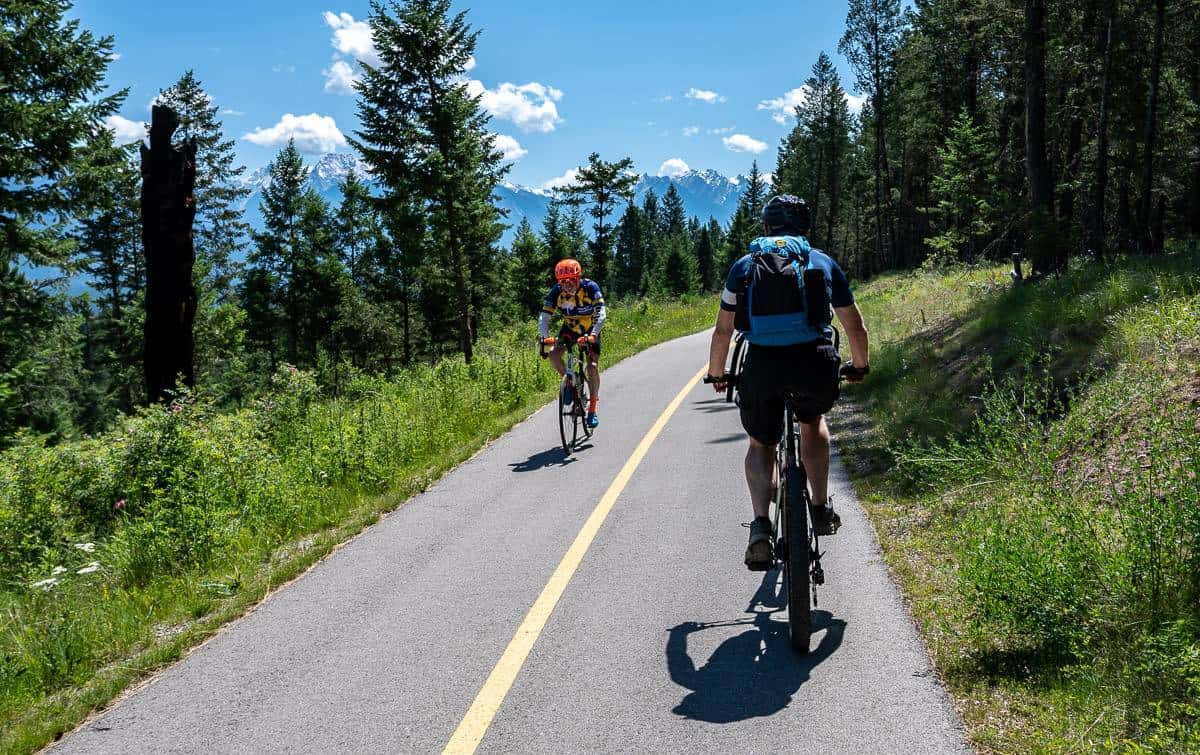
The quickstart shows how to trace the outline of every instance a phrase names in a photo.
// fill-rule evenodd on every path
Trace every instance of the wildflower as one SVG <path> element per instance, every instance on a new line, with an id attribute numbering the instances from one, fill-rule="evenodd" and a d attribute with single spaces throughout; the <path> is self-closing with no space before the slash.
<path id="1" fill-rule="evenodd" d="M 114 509 L 119 510 L 123 510 L 126 504 L 126 499 L 120 499 L 114 503 Z"/>
<path id="2" fill-rule="evenodd" d="M 53 577 L 30 584 L 31 588 L 39 588 L 48 591 L 60 581 Z"/>
<path id="3" fill-rule="evenodd" d="M 80 575 L 89 574 L 97 571 L 101 568 L 99 562 L 94 561 L 83 567 L 77 570 L 76 573 Z"/>
<path id="4" fill-rule="evenodd" d="M 170 407 L 171 413 L 176 414 L 183 410 L 183 406 L 177 403 L 173 403 Z"/>
<path id="5" fill-rule="evenodd" d="M 66 572 L 67 570 L 66 568 L 60 565 L 55 567 L 52 571 L 51 576 L 54 577 Z"/>
<path id="6" fill-rule="evenodd" d="M 81 550 L 86 553 L 93 553 L 96 547 L 94 542 L 85 542 L 83 543 L 77 543 L 73 546 L 77 549 Z"/>

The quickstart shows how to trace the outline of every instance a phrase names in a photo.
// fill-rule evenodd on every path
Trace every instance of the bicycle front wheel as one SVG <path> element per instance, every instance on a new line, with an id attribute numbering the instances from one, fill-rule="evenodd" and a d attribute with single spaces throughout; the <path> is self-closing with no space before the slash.
<path id="1" fill-rule="evenodd" d="M 809 652 L 811 629 L 811 605 L 809 595 L 810 542 L 808 532 L 807 512 L 808 497 L 804 477 L 797 468 L 785 470 L 785 490 L 787 555 L 784 563 L 787 593 L 790 637 L 793 649 L 801 654 Z"/>
<path id="2" fill-rule="evenodd" d="M 565 454 L 569 455 L 572 451 L 578 431 L 578 422 L 575 410 L 577 399 L 569 405 L 565 402 L 567 387 L 565 381 L 560 386 L 558 397 L 558 416 L 561 442 Z"/>

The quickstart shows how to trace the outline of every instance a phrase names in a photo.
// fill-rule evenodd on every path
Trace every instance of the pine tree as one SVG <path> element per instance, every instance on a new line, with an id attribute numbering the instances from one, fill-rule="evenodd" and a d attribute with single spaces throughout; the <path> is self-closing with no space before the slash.
<path id="1" fill-rule="evenodd" d="M 658 294 L 674 297 L 699 291 L 700 279 L 697 261 L 691 246 L 685 234 L 676 234 L 663 237 L 662 244 L 656 257 L 657 265 L 654 273 L 652 290 Z"/>
<path id="2" fill-rule="evenodd" d="M 100 196 L 105 203 L 79 224 L 79 262 L 97 296 L 98 313 L 88 319 L 89 337 L 86 361 L 93 373 L 97 397 L 102 405 L 96 412 L 91 429 L 101 429 L 110 415 L 109 406 L 124 412 L 131 412 L 143 391 L 140 364 L 142 353 L 142 314 L 135 306 L 145 284 L 144 258 L 142 251 L 140 205 L 140 174 L 133 164 L 131 150 L 111 148 L 112 134 L 105 133 L 100 136 L 100 143 L 109 142 L 102 151 L 111 155 L 115 162 L 104 171 L 112 177 L 112 182 Z"/>
<path id="3" fill-rule="evenodd" d="M 196 201 L 196 214 L 193 226 L 196 252 L 201 267 L 210 268 L 212 279 L 208 283 L 221 295 L 228 290 L 238 270 L 234 260 L 245 247 L 249 227 L 242 219 L 241 204 L 251 191 L 237 181 L 246 168 L 236 163 L 235 141 L 225 139 L 222 124 L 218 117 L 219 108 L 190 69 L 175 84 L 160 92 L 156 101 L 173 109 L 179 115 L 181 124 L 174 137 L 176 144 L 194 138 L 197 144 Z"/>
<path id="4" fill-rule="evenodd" d="M 563 201 L 554 199 L 549 202 L 546 216 L 543 221 L 541 239 L 546 255 L 546 263 L 545 267 L 548 277 L 552 272 L 554 267 L 559 260 L 572 257 L 575 252 L 566 229 L 566 220 L 562 215 Z"/>
<path id="5" fill-rule="evenodd" d="M 705 291 L 711 291 L 716 290 L 717 275 L 714 248 L 708 224 L 701 228 L 695 247 L 694 255 L 696 259 L 700 290 Z"/>
<path id="6" fill-rule="evenodd" d="M 334 224 L 327 202 L 310 186 L 301 196 L 300 209 L 296 230 L 296 243 L 285 260 L 286 277 L 284 298 L 292 362 L 309 367 L 317 366 L 320 348 L 324 347 L 332 351 L 336 357 L 340 351 L 335 345 L 330 349 L 330 338 L 337 315 L 341 288 L 339 281 L 347 275 L 336 250 Z"/>
<path id="7" fill-rule="evenodd" d="M 750 242 L 757 236 L 761 221 L 756 217 L 752 218 L 748 205 L 743 196 L 730 223 L 730 227 L 725 237 L 724 254 L 721 267 L 727 271 L 742 257 L 748 253 Z"/>
<path id="8" fill-rule="evenodd" d="M 642 227 L 642 276 L 638 290 L 639 296 L 648 293 L 653 285 L 653 275 L 657 265 L 656 254 L 659 247 L 659 243 L 665 234 L 662 214 L 656 193 L 650 189 L 644 196 L 641 211 Z"/>
<path id="9" fill-rule="evenodd" d="M 255 246 L 248 258 L 241 294 L 247 313 L 250 338 L 266 352 L 273 364 L 281 352 L 294 361 L 298 348 L 298 323 L 288 320 L 285 310 L 292 262 L 299 244 L 299 225 L 304 202 L 305 165 L 292 139 L 268 166 L 270 182 L 263 192 L 261 202 L 264 230 L 253 235 Z"/>
<path id="10" fill-rule="evenodd" d="M 590 279 L 595 273 L 592 257 L 589 253 L 589 244 L 582 210 L 577 202 L 568 203 L 570 209 L 563 221 L 562 230 L 566 256 L 578 260 L 585 269 L 585 273 Z"/>
<path id="11" fill-rule="evenodd" d="M 868 96 L 871 102 L 870 113 L 874 130 L 875 210 L 878 255 L 893 265 L 897 262 L 893 233 L 888 232 L 885 239 L 885 228 L 891 228 L 893 215 L 891 200 L 891 177 L 887 148 L 888 106 L 895 80 L 896 57 L 904 29 L 904 21 L 899 0 L 850 0 L 846 22 L 846 30 L 839 44 L 839 51 L 847 58 L 856 75 L 856 89 Z"/>
<path id="12" fill-rule="evenodd" d="M 117 111 L 127 92 L 106 93 L 104 80 L 113 49 L 112 37 L 98 38 L 76 21 L 66 19 L 72 4 L 64 0 L 27 0 L 0 5 L 0 182 L 0 445 L 16 426 L 31 425 L 51 433 L 70 429 L 63 424 L 71 413 L 70 404 L 47 406 L 51 396 L 72 397 L 68 390 L 50 390 L 51 385 L 73 380 L 65 354 L 79 350 L 65 339 L 77 327 L 78 319 L 67 310 L 64 299 L 32 284 L 21 270 L 27 266 L 66 266 L 75 249 L 68 220 L 91 215 L 104 192 L 99 188 L 113 184 L 111 141 L 103 138 L 103 120 Z"/>
<path id="13" fill-rule="evenodd" d="M 614 211 L 618 200 L 632 201 L 634 187 L 639 179 L 630 173 L 634 162 L 627 157 L 615 162 L 608 162 L 601 159 L 598 153 L 592 152 L 588 158 L 588 164 L 579 168 L 574 182 L 563 191 L 575 200 L 589 203 L 588 211 L 594 220 L 593 230 L 595 235 L 591 248 L 592 254 L 590 277 L 603 288 L 608 283 L 612 236 L 612 226 L 606 220 Z"/>
<path id="14" fill-rule="evenodd" d="M 769 188 L 763 179 L 755 160 L 752 164 L 752 168 L 747 180 L 747 186 L 741 198 L 746 207 L 748 214 L 757 225 L 766 201 Z"/>
<path id="15" fill-rule="evenodd" d="M 335 220 L 335 245 L 342 261 L 348 271 L 353 282 L 360 288 L 365 288 L 368 275 L 369 249 L 382 230 L 367 185 L 359 179 L 355 171 L 351 171 L 341 183 L 342 201 L 337 210 Z"/>
<path id="16" fill-rule="evenodd" d="M 542 243 L 532 229 L 527 219 L 523 218 L 517 229 L 512 245 L 510 256 L 512 261 L 508 290 L 517 303 L 518 316 L 524 318 L 537 313 L 549 287 L 550 278 L 545 268 L 546 251 Z"/>
<path id="17" fill-rule="evenodd" d="M 360 96 L 358 110 L 362 126 L 352 141 L 384 189 L 381 203 L 387 212 L 400 207 L 405 215 L 416 214 L 428 231 L 421 241 L 424 263 L 420 269 L 423 302 L 431 317 L 431 339 L 445 341 L 442 310 L 449 301 L 449 313 L 456 325 L 458 348 L 468 363 L 473 356 L 481 307 L 492 293 L 496 269 L 494 247 L 502 232 L 501 216 L 490 197 L 506 171 L 478 97 L 470 93 L 465 73 L 474 53 L 478 35 L 466 22 L 465 12 L 450 16 L 451 0 L 374 1 L 369 22 L 381 65 L 367 66 L 356 88 Z"/>
<path id="18" fill-rule="evenodd" d="M 938 234 L 926 239 L 926 244 L 940 260 L 962 259 L 974 263 L 978 250 L 978 241 L 992 231 L 994 221 L 993 216 L 992 187 L 996 178 L 991 171 L 995 158 L 982 131 L 974 125 L 965 107 L 955 121 L 944 147 L 938 152 L 942 168 L 932 183 L 932 195 L 936 202 L 933 213 L 936 218 L 935 228 L 941 230 Z"/>
<path id="19" fill-rule="evenodd" d="M 671 182 L 667 191 L 663 197 L 664 232 L 670 237 L 686 235 L 687 231 L 687 217 L 682 198 L 674 182 Z"/>
<path id="20" fill-rule="evenodd" d="M 615 296 L 636 295 L 642 293 L 641 285 L 643 277 L 646 252 L 645 223 L 637 204 L 630 202 L 617 227 L 613 292 Z"/>

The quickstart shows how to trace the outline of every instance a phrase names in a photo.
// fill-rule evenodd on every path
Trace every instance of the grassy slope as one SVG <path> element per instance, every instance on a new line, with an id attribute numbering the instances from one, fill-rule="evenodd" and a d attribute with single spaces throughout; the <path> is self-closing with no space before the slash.
<path id="1" fill-rule="evenodd" d="M 875 344 L 872 377 L 837 411 L 834 427 L 885 550 L 978 747 L 995 751 L 1184 750 L 1198 745 L 1195 700 L 1200 693 L 1200 635 L 1198 607 L 1200 511 L 1197 403 L 1200 399 L 1200 263 L 1194 254 L 1075 267 L 1061 278 L 1014 289 L 1003 267 L 885 276 L 857 292 Z"/>
<path id="2" fill-rule="evenodd" d="M 415 368 L 393 381 L 360 380 L 339 400 L 320 400 L 308 375 L 284 370 L 277 378 L 277 392 L 236 415 L 212 413 L 200 396 L 181 403 L 177 411 L 153 411 L 98 439 L 48 449 L 29 439 L 0 456 L 0 745 L 2 752 L 29 752 L 53 740 L 136 681 L 172 661 L 405 500 L 550 399 L 556 382 L 533 348 L 535 330 L 528 324 L 483 343 L 473 366 L 451 361 L 434 368 Z M 663 304 L 614 305 L 605 330 L 606 367 L 653 344 L 711 326 L 717 303 L 708 297 Z M 58 568 L 66 568 L 48 590 L 30 588 Z M 546 426 L 548 446 L 557 442 L 556 429 Z"/>

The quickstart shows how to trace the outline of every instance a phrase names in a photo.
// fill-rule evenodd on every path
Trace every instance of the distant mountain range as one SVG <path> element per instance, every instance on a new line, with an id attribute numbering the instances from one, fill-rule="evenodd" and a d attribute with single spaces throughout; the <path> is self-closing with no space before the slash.
<path id="1" fill-rule="evenodd" d="M 635 188 L 635 200 L 640 204 L 652 189 L 661 198 L 673 182 L 681 196 L 687 214 L 706 221 L 711 217 L 726 225 L 733 215 L 746 184 L 744 176 L 729 178 L 713 170 L 690 170 L 673 177 L 641 174 Z M 536 229 L 540 228 L 554 195 L 551 191 L 519 185 L 505 181 L 496 188 L 495 195 L 498 206 L 508 211 L 506 223 L 510 226 L 500 242 L 507 246 L 515 234 L 515 229 L 524 218 Z M 330 152 L 309 165 L 308 184 L 324 198 L 336 206 L 341 200 L 340 184 L 351 171 L 357 171 L 360 176 L 367 176 L 366 166 L 355 154 Z M 260 209 L 261 192 L 271 183 L 269 173 L 265 167 L 243 177 L 243 184 L 252 190 L 244 203 L 245 220 L 256 229 L 261 229 L 263 224 Z"/>

